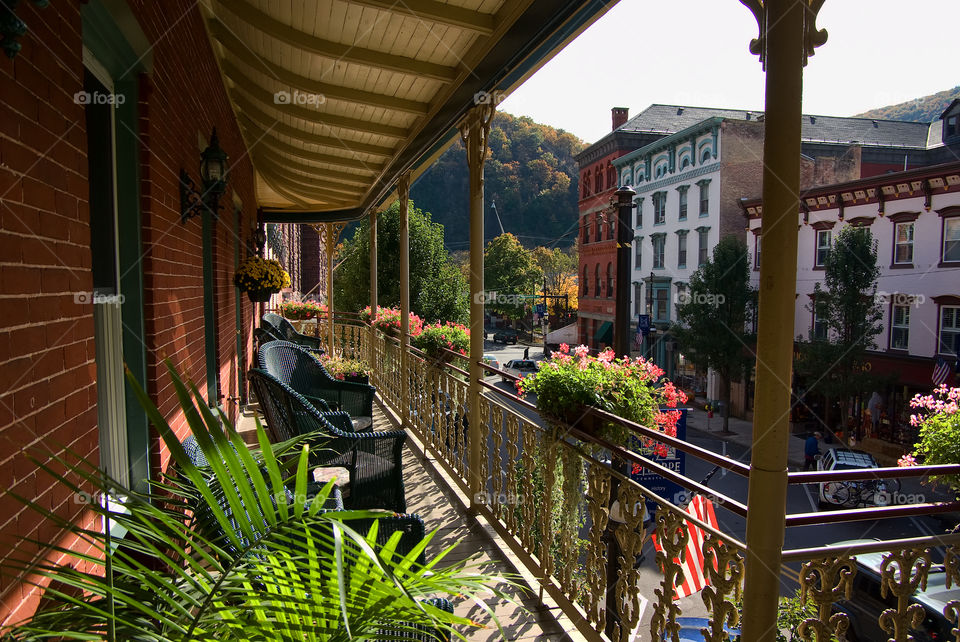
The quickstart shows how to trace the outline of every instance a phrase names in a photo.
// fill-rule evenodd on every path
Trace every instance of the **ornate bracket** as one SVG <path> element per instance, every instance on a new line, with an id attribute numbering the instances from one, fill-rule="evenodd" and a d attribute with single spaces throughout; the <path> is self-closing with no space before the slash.
<path id="1" fill-rule="evenodd" d="M 656 553 L 655 560 L 663 576 L 660 588 L 654 590 L 658 600 L 654 607 L 655 611 L 651 619 L 651 639 L 658 640 L 665 636 L 676 639 L 679 633 L 679 627 L 675 619 L 683 613 L 675 599 L 677 585 L 682 583 L 685 578 L 681 565 L 686 560 L 686 549 L 690 536 L 685 524 L 685 519 L 678 510 L 668 510 L 666 516 L 658 515 L 656 531 L 662 550 Z"/>
<path id="2" fill-rule="evenodd" d="M 744 570 L 744 562 L 738 550 L 730 548 L 726 544 L 711 533 L 706 533 L 702 548 L 704 556 L 704 568 L 709 577 L 709 585 L 703 588 L 701 598 L 712 615 L 710 628 L 700 629 L 708 642 L 727 642 L 729 636 L 724 630 L 724 625 L 735 628 L 739 622 L 739 613 L 735 603 L 741 595 Z"/>
<path id="3" fill-rule="evenodd" d="M 822 45 L 827 41 L 828 35 L 826 29 L 818 29 L 816 25 L 817 16 L 825 0 L 798 0 L 803 6 L 803 65 L 806 65 L 810 56 L 814 55 L 816 48 Z M 758 56 L 761 63 L 765 69 L 767 42 L 767 35 L 769 26 L 768 13 L 768 4 L 771 0 L 740 0 L 740 2 L 752 12 L 758 24 L 759 37 L 751 40 L 749 47 L 751 53 Z"/>
<path id="4" fill-rule="evenodd" d="M 856 573 L 855 560 L 845 556 L 840 557 L 815 560 L 805 563 L 800 570 L 801 596 L 802 601 L 812 600 L 818 607 L 818 617 L 814 619 L 806 619 L 798 628 L 798 635 L 806 642 L 827 642 L 835 636 L 841 640 L 849 627 L 849 620 L 846 614 L 842 613 L 831 614 L 833 603 L 841 599 L 851 599 L 852 579 Z"/>
<path id="5" fill-rule="evenodd" d="M 886 555 L 881 566 L 881 597 L 885 599 L 890 592 L 897 598 L 897 608 L 884 610 L 879 619 L 879 623 L 882 629 L 892 635 L 893 642 L 907 642 L 912 639 L 908 631 L 919 626 L 925 617 L 925 610 L 921 604 L 910 603 L 910 599 L 918 589 L 925 589 L 931 562 L 930 550 L 908 549 Z"/>
<path id="6" fill-rule="evenodd" d="M 622 481 L 616 494 L 621 507 L 621 515 L 624 521 L 615 528 L 614 533 L 620 552 L 617 562 L 619 567 L 615 588 L 618 622 L 613 639 L 622 642 L 628 642 L 640 619 L 639 579 L 636 558 L 640 555 L 644 538 L 643 521 L 645 498 L 636 486 Z"/>
<path id="7" fill-rule="evenodd" d="M 4 51 L 8 58 L 12 59 L 21 51 L 21 46 L 18 40 L 27 33 L 27 25 L 15 13 L 20 0 L 0 0 L 1 7 L 0 12 L 0 46 Z M 49 0 L 31 0 L 37 8 L 46 8 L 49 4 Z"/>

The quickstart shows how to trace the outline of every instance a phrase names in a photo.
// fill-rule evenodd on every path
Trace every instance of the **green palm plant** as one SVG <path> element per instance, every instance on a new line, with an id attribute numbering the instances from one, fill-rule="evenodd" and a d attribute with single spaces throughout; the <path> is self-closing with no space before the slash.
<path id="1" fill-rule="evenodd" d="M 180 405 L 209 467 L 196 467 L 161 414 L 132 378 L 130 383 L 175 462 L 174 472 L 151 484 L 150 495 L 124 491 L 92 463 L 70 452 L 31 460 L 75 493 L 85 494 L 89 488 L 112 500 L 88 504 L 106 529 L 69 522 L 27 498 L 17 498 L 76 537 L 79 546 L 52 545 L 47 560 L 63 555 L 62 562 L 5 561 L 5 572 L 45 587 L 45 605 L 27 620 L 0 630 L 2 639 L 35 640 L 41 639 L 178 641 L 189 640 L 366 640 L 447 638 L 479 624 L 441 609 L 428 597 L 457 595 L 470 597 L 497 622 L 479 593 L 487 591 L 508 600 L 500 586 L 506 580 L 472 571 L 468 560 L 439 567 L 451 546 L 424 565 L 418 563 L 434 532 L 403 555 L 396 549 L 401 535 L 395 532 L 383 546 L 377 546 L 377 521 L 365 535 L 349 527 L 352 519 L 382 517 L 383 512 L 323 510 L 333 482 L 308 499 L 308 444 L 302 440 L 270 445 L 258 421 L 259 450 L 249 450 L 222 413 L 218 418 L 207 408 L 195 386 L 188 388 L 168 363 Z"/>

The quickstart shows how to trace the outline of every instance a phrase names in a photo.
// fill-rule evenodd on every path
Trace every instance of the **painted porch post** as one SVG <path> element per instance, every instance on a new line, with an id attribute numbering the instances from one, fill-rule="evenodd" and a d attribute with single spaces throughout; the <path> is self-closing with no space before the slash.
<path id="1" fill-rule="evenodd" d="M 327 277 L 327 305 L 328 309 L 327 316 L 328 321 L 327 334 L 327 338 L 328 352 L 331 357 L 334 356 L 334 329 L 333 272 L 334 262 L 333 255 L 335 246 L 336 224 L 328 222 L 324 224 L 325 245 L 327 265 L 326 269 Z"/>
<path id="2" fill-rule="evenodd" d="M 378 300 L 377 265 L 377 211 L 373 208 L 369 215 L 369 226 L 370 266 L 370 295 L 371 321 L 377 312 Z M 368 344 L 368 364 L 372 367 L 375 363 L 375 343 L 373 339 L 373 332 L 368 334 L 369 339 Z"/>
<path id="3" fill-rule="evenodd" d="M 400 304 L 401 312 L 400 316 L 401 324 L 400 333 L 401 413 L 402 425 L 408 425 L 410 403 L 409 394 L 409 327 L 410 305 L 409 280 L 409 197 L 410 175 L 408 171 L 398 178 L 397 187 L 400 211 L 399 234 L 400 272 Z"/>
<path id="4" fill-rule="evenodd" d="M 483 500 L 481 494 L 485 480 L 480 477 L 482 440 L 485 436 L 481 424 L 480 402 L 481 390 L 479 382 L 484 375 L 480 363 L 483 354 L 484 310 L 484 188 L 483 167 L 488 151 L 488 138 L 496 100 L 491 102 L 477 105 L 469 111 L 459 126 L 462 141 L 467 151 L 469 175 L 470 229 L 470 326 L 469 381 L 468 393 L 469 405 L 469 478 L 471 509 L 475 511 Z"/>
<path id="5" fill-rule="evenodd" d="M 743 639 L 752 642 L 772 642 L 776 637 L 780 571 L 785 528 L 790 397 L 791 393 L 799 200 L 802 70 L 808 55 L 826 40 L 826 33 L 816 31 L 814 22 L 822 0 L 740 0 L 754 13 L 759 25 L 759 38 L 751 43 L 751 51 L 759 56 L 766 69 L 762 227 L 766 252 L 760 274 L 755 404 L 751 469 L 749 477 L 744 605 L 742 627 Z"/>

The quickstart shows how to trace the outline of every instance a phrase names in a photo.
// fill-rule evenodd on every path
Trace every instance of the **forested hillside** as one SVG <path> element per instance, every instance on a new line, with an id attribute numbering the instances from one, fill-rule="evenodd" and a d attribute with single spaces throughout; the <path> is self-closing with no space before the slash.
<path id="1" fill-rule="evenodd" d="M 570 246 L 575 242 L 578 216 L 577 203 L 578 177 L 573 156 L 583 149 L 584 143 L 572 134 L 536 123 L 528 117 L 517 117 L 499 112 L 494 118 L 490 135 L 490 156 L 485 164 L 486 226 L 485 239 L 489 240 L 500 234 L 501 230 L 490 204 L 495 203 L 504 231 L 512 233 L 528 248 L 540 245 Z M 412 185 L 411 198 L 424 210 L 432 213 L 434 221 L 444 225 L 446 246 L 452 251 L 466 249 L 469 242 L 468 209 L 468 172 L 464 147 L 458 140 Z"/>
<path id="2" fill-rule="evenodd" d="M 935 94 L 919 98 L 903 103 L 873 109 L 857 115 L 863 117 L 907 121 L 930 122 L 938 118 L 950 103 L 955 99 L 960 98 L 960 85 L 952 89 L 939 92 Z"/>

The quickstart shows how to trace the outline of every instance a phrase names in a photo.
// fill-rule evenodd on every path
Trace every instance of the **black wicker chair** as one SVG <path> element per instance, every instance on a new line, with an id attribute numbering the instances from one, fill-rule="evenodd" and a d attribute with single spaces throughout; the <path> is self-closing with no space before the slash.
<path id="1" fill-rule="evenodd" d="M 367 384 L 342 381 L 331 376 L 317 358 L 301 347 L 293 343 L 285 341 L 273 341 L 261 346 L 259 353 L 259 363 L 261 368 L 305 397 L 312 402 L 316 399 L 323 399 L 332 409 L 347 412 L 352 419 L 354 431 L 364 431 L 372 429 L 373 402 L 377 389 Z"/>
<path id="2" fill-rule="evenodd" d="M 323 353 L 322 345 L 321 341 L 318 337 L 314 337 L 297 332 L 293 325 L 285 318 L 274 313 L 267 313 L 262 316 L 261 323 L 261 327 L 265 328 L 276 338 L 294 343 L 307 349 Z"/>
<path id="3" fill-rule="evenodd" d="M 316 437 L 311 441 L 311 464 L 315 466 L 345 467 L 350 473 L 350 493 L 345 502 L 347 509 L 385 508 L 401 513 L 406 509 L 404 486 L 402 472 L 402 450 L 406 435 L 404 431 L 350 432 L 351 420 L 345 412 L 322 412 L 302 395 L 266 371 L 254 369 L 247 373 L 274 441 L 284 441 L 300 435 L 316 433 Z"/>

